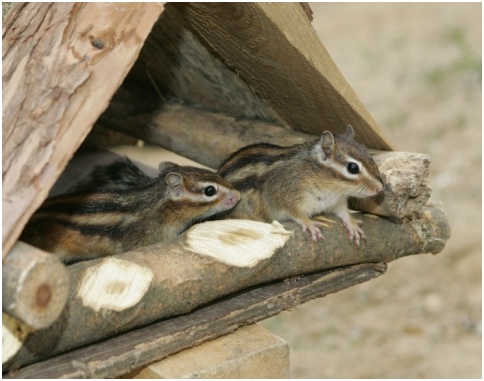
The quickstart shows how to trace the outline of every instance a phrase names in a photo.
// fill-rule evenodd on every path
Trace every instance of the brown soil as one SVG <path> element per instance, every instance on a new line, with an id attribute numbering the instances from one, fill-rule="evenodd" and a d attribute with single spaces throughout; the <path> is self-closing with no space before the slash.
<path id="1" fill-rule="evenodd" d="M 481 316 L 482 305 L 481 268 L 481 215 L 482 175 L 481 158 L 482 126 L 481 65 L 481 3 L 377 3 L 371 4 L 311 3 L 314 14 L 313 26 L 345 77 L 398 150 L 427 153 L 432 157 L 431 171 L 432 199 L 443 201 L 452 229 L 452 236 L 443 252 L 437 255 L 418 255 L 393 262 L 385 275 L 375 280 L 311 302 L 261 323 L 287 340 L 291 349 L 291 376 L 295 378 L 481 378 Z"/>

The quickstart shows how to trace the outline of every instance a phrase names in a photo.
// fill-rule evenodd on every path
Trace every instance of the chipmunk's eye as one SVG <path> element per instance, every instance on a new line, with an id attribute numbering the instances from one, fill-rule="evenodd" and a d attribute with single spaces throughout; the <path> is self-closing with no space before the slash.
<path id="1" fill-rule="evenodd" d="M 217 192 L 217 191 L 215 187 L 210 185 L 204 188 L 204 194 L 209 197 L 214 196 Z"/>
<path id="2" fill-rule="evenodd" d="M 352 174 L 356 174 L 360 173 L 360 168 L 358 164 L 354 162 L 349 162 L 347 165 L 347 171 Z"/>

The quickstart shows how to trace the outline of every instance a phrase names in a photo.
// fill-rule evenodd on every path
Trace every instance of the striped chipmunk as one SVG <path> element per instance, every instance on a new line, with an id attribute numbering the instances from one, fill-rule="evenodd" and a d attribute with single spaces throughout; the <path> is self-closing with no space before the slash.
<path id="1" fill-rule="evenodd" d="M 242 148 L 228 157 L 218 170 L 219 174 L 235 186 L 241 193 L 241 200 L 234 208 L 227 212 L 225 218 L 253 219 L 267 222 L 293 220 L 302 226 L 303 231 L 308 231 L 315 242 L 323 239 L 318 222 L 310 220 L 312 216 L 322 213 L 331 213 L 340 218 L 349 235 L 349 239 L 357 245 L 366 238 L 362 229 L 362 222 L 350 216 L 347 201 L 349 197 L 363 198 L 375 195 L 383 191 L 384 185 L 378 168 L 364 146 L 354 141 L 354 131 L 351 126 L 347 126 L 346 134 L 334 135 L 326 130 L 318 141 L 286 147 L 263 143 L 252 145 Z"/>
<path id="2" fill-rule="evenodd" d="M 102 257 L 123 252 L 172 238 L 184 231 L 194 224 L 234 207 L 240 199 L 240 194 L 230 183 L 211 171 L 204 169 L 179 165 L 169 162 L 160 163 L 158 176 L 153 178 L 140 171 L 128 158 L 105 166 L 96 167 L 87 178 L 71 189 L 70 193 L 47 199 L 31 218 L 21 236 L 21 240 L 59 256 L 64 263 L 71 263 L 82 260 Z"/>

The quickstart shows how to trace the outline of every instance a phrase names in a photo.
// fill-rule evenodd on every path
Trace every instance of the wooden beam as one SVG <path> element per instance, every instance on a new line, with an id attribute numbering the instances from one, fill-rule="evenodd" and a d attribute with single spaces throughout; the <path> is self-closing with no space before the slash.
<path id="1" fill-rule="evenodd" d="M 163 8 L 160 3 L 20 3 L 10 11 L 3 34 L 3 110 L 2 143 L 3 225 L 2 240 L 4 257 L 15 243 L 28 219 L 44 200 L 52 186 L 98 117 L 107 107 L 110 99 L 134 63 L 143 43 Z"/>
<path id="2" fill-rule="evenodd" d="M 251 290 L 241 292 L 199 309 L 189 314 L 159 322 L 96 344 L 37 363 L 6 374 L 7 378 L 46 378 L 50 379 L 61 378 L 116 378 L 126 375 L 139 368 L 183 350 L 232 332 L 241 326 L 261 320 L 316 298 L 336 292 L 356 284 L 363 283 L 384 273 L 387 266 L 381 264 L 364 264 L 308 275 L 292 285 L 279 281 L 271 284 L 267 284 Z"/>
<path id="3" fill-rule="evenodd" d="M 445 214 L 439 207 L 424 208 L 418 218 L 399 223 L 369 215 L 358 216 L 364 223 L 364 229 L 368 240 L 357 249 L 350 243 L 344 226 L 326 218 L 322 223 L 328 225 L 323 229 L 324 241 L 316 243 L 295 223 L 266 223 L 244 220 L 221 220 L 197 224 L 175 239 L 106 258 L 78 263 L 67 267 L 71 285 L 67 304 L 57 321 L 48 328 L 33 333 L 19 340 L 22 344 L 15 355 L 3 369 L 9 369 L 50 357 L 164 318 L 189 312 L 202 305 L 243 289 L 271 281 L 354 264 L 376 262 L 388 262 L 404 256 L 428 252 L 437 253 L 443 249 L 450 232 Z"/>
<path id="4" fill-rule="evenodd" d="M 284 124 L 295 130 L 318 134 L 327 129 L 340 133 L 344 132 L 346 125 L 351 124 L 360 138 L 369 148 L 387 150 L 391 150 L 392 146 L 342 75 L 319 39 L 302 7 L 297 3 L 179 3 L 174 5 L 180 10 L 192 31 L 220 57 L 226 65 L 234 70 L 247 82 L 251 89 L 273 109 Z"/>
<path id="5" fill-rule="evenodd" d="M 101 117 L 99 123 L 163 147 L 212 168 L 217 168 L 232 153 L 246 145 L 263 142 L 286 146 L 317 140 L 317 136 L 285 129 L 271 123 L 248 119 L 240 119 L 226 114 L 203 111 L 199 109 L 178 104 L 164 104 L 162 108 L 151 112 L 127 115 L 125 111 L 128 107 L 127 99 L 131 108 L 137 108 L 137 98 L 129 96 L 129 90 L 121 88 L 108 109 Z M 430 159 L 428 155 L 418 153 L 374 151 L 373 156 L 382 175 L 386 186 L 384 194 L 362 200 L 353 199 L 349 202 L 352 208 L 380 215 L 401 218 L 418 213 L 427 202 L 431 193 L 428 176 L 429 172 Z M 355 140 L 360 140 L 357 134 Z"/>

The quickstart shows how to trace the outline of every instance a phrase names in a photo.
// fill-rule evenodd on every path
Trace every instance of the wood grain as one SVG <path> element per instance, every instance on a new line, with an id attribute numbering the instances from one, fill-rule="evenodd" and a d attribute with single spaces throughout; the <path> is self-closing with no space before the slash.
<path id="1" fill-rule="evenodd" d="M 245 80 L 256 94 L 270 105 L 283 123 L 293 129 L 317 134 L 327 129 L 340 133 L 344 131 L 347 124 L 351 124 L 362 141 L 370 148 L 388 150 L 393 149 L 378 126 L 344 78 L 317 36 L 301 6 L 296 3 L 187 3 L 177 5 L 191 28 L 222 60 Z"/>
<path id="2" fill-rule="evenodd" d="M 3 94 L 2 156 L 3 192 L 3 230 L 2 234 L 3 256 L 10 250 L 28 219 L 46 197 L 49 190 L 96 120 L 108 105 L 110 99 L 134 63 L 141 47 L 163 7 L 158 3 L 26 3 L 17 5 L 9 14 L 3 32 Z"/>

